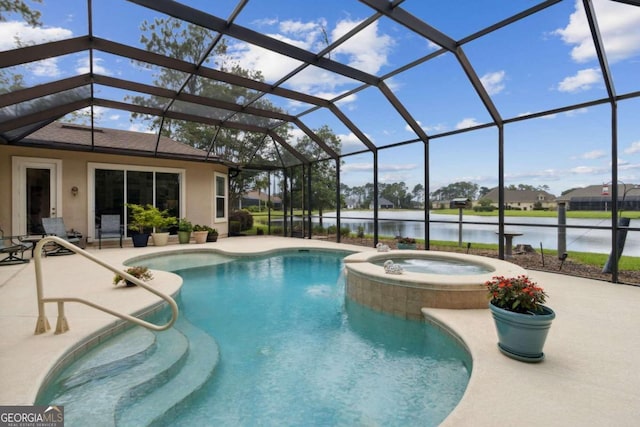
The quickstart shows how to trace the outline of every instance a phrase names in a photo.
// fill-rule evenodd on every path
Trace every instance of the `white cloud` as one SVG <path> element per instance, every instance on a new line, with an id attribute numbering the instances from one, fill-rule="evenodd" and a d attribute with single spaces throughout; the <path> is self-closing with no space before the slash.
<path id="1" fill-rule="evenodd" d="M 494 95 L 499 93 L 503 91 L 505 87 L 504 81 L 505 77 L 505 70 L 484 74 L 480 79 L 483 85 L 487 91 L 489 95 Z"/>
<path id="2" fill-rule="evenodd" d="M 89 55 L 76 61 L 76 69 L 75 69 L 78 74 L 84 74 L 90 72 L 89 61 Z M 93 69 L 94 73 L 105 75 L 112 75 L 105 67 L 99 64 L 104 60 L 99 58 L 94 55 L 93 60 Z"/>
<path id="3" fill-rule="evenodd" d="M 586 174 L 592 174 L 601 173 L 604 169 L 605 168 L 600 168 L 584 166 L 580 166 L 570 169 L 570 173 L 583 175 Z"/>
<path id="4" fill-rule="evenodd" d="M 371 172 L 373 169 L 373 164 L 371 163 L 346 163 L 345 165 L 341 166 L 341 172 L 345 173 L 350 172 Z"/>
<path id="5" fill-rule="evenodd" d="M 149 129 L 148 125 L 146 125 L 142 123 L 131 123 L 128 128 L 127 130 L 135 132 L 151 134 L 155 134 L 156 132 L 150 129 Z"/>
<path id="6" fill-rule="evenodd" d="M 49 77 L 57 77 L 61 75 L 61 71 L 58 66 L 58 62 L 56 58 L 49 58 L 42 60 L 38 61 L 28 64 L 28 68 L 35 76 L 42 77 L 42 76 Z"/>
<path id="7" fill-rule="evenodd" d="M 576 109 L 565 112 L 565 116 L 569 117 L 573 117 L 577 116 L 581 114 L 585 114 L 590 111 L 589 110 L 588 108 L 583 108 Z"/>
<path id="8" fill-rule="evenodd" d="M 392 173 L 382 173 L 379 180 L 381 183 L 390 184 L 399 182 L 403 182 L 407 183 L 407 181 L 411 180 L 416 178 L 413 174 L 406 172 L 396 172 Z"/>
<path id="9" fill-rule="evenodd" d="M 32 27 L 25 23 L 20 21 L 8 21 L 6 22 L 0 22 L 0 51 L 15 49 L 21 46 L 25 46 L 44 43 L 69 38 L 73 36 L 72 31 L 58 27 L 51 27 L 47 28 L 39 27 Z M 58 58 L 49 58 L 44 60 L 34 62 L 26 65 L 31 72 L 33 76 L 59 77 L 62 73 L 58 66 Z"/>
<path id="10" fill-rule="evenodd" d="M 579 158 L 592 160 L 594 159 L 598 159 L 602 158 L 606 156 L 605 152 L 601 150 L 594 150 L 589 152 L 583 153 Z"/>
<path id="11" fill-rule="evenodd" d="M 447 129 L 446 125 L 442 124 L 438 124 L 430 126 L 423 126 L 421 122 L 420 121 L 416 121 L 421 128 L 427 133 L 437 133 L 445 131 Z M 405 130 L 409 132 L 413 132 L 412 128 L 407 124 L 406 126 L 405 124 Z"/>
<path id="12" fill-rule="evenodd" d="M 455 127 L 457 129 L 463 129 L 468 128 L 479 125 L 480 123 L 474 118 L 464 118 L 464 119 L 457 123 Z"/>
<path id="13" fill-rule="evenodd" d="M 417 164 L 412 163 L 396 164 L 391 163 L 387 164 L 380 164 L 378 168 L 379 176 L 379 181 L 382 183 L 405 182 L 409 182 L 415 179 L 415 171 L 421 167 Z M 348 163 L 341 167 L 341 170 L 345 175 L 349 173 L 365 173 L 369 174 L 373 172 L 373 164 L 368 162 L 363 162 L 361 163 Z M 364 182 L 371 182 L 369 178 Z"/>
<path id="14" fill-rule="evenodd" d="M 391 163 L 389 164 L 379 164 L 378 168 L 379 172 L 394 172 L 412 170 L 416 169 L 418 166 L 417 164 L 411 163 L 395 164 Z"/>
<path id="15" fill-rule="evenodd" d="M 599 69 L 593 68 L 579 70 L 577 74 L 573 76 L 567 77 L 558 84 L 558 90 L 562 92 L 575 92 L 583 90 L 587 90 L 591 88 L 593 84 L 601 81 L 601 73 Z"/>
<path id="16" fill-rule="evenodd" d="M 342 144 L 342 152 L 350 152 L 357 151 L 367 148 L 356 136 L 356 135 L 352 133 L 347 134 L 338 134 L 337 136 L 340 140 Z"/>
<path id="17" fill-rule="evenodd" d="M 289 132 L 291 136 L 293 141 L 296 141 L 296 143 L 302 138 L 306 136 L 306 132 L 305 134 L 300 128 L 296 127 Z"/>
<path id="18" fill-rule="evenodd" d="M 606 54 L 609 61 L 615 62 L 638 55 L 640 51 L 640 8 L 606 0 L 594 0 L 594 6 L 596 11 L 599 29 L 603 39 Z M 571 56 L 574 61 L 581 63 L 596 59 L 596 54 L 585 13 L 582 0 L 575 0 L 575 12 L 571 14 L 567 26 L 556 30 L 554 34 L 559 35 L 565 43 L 572 45 Z"/>
<path id="19" fill-rule="evenodd" d="M 391 37 L 379 33 L 377 23 L 373 23 L 330 53 L 330 58 L 369 73 L 377 73 L 387 62 L 387 57 L 393 44 Z M 277 30 L 270 33 L 265 32 L 269 36 L 286 43 L 305 49 L 320 51 L 330 43 L 343 35 L 357 25 L 360 21 L 346 19 L 338 22 L 333 29 L 329 31 L 327 21 L 321 18 L 314 21 L 286 21 L 278 22 Z M 276 81 L 301 64 L 299 61 L 244 43 L 235 43 L 229 46 L 230 59 L 244 68 L 249 69 L 261 70 L 267 82 Z M 293 89 L 327 99 L 331 99 L 343 92 L 341 88 L 348 83 L 349 89 L 353 87 L 353 81 L 345 77 L 311 65 L 286 83 Z M 262 20 L 261 25 L 274 26 L 277 22 L 273 20 Z M 342 102 L 350 102 L 355 98 L 351 98 Z"/>
<path id="20" fill-rule="evenodd" d="M 640 141 L 636 141 L 632 143 L 628 148 L 624 149 L 624 153 L 627 154 L 634 154 L 640 152 Z"/>
<path id="21" fill-rule="evenodd" d="M 548 115 L 540 116 L 541 119 L 555 119 L 557 116 L 557 114 L 546 114 Z M 531 111 L 527 111 L 527 112 L 520 113 L 516 116 L 520 117 L 527 116 L 533 113 Z"/>
<path id="22" fill-rule="evenodd" d="M 346 107 L 350 110 L 352 111 L 356 108 L 354 104 L 358 98 L 358 94 L 352 94 L 350 95 L 342 98 L 338 101 L 336 103 L 337 106 L 342 107 Z M 327 98 L 327 99 L 331 99 L 335 98 L 335 96 L 331 98 Z"/>
<path id="23" fill-rule="evenodd" d="M 74 35 L 70 30 L 58 27 L 32 27 L 24 22 L 16 21 L 8 21 L 6 22 L 0 22 L 0 51 L 13 49 L 18 47 L 18 41 L 23 46 L 27 45 L 40 44 L 47 42 L 69 38 Z"/>
<path id="24" fill-rule="evenodd" d="M 359 32 L 348 41 L 339 46 L 334 52 L 339 55 L 346 55 L 348 58 L 348 65 L 368 73 L 376 74 L 382 66 L 387 65 L 387 58 L 390 51 L 394 44 L 393 39 L 387 35 L 379 34 L 378 29 L 378 22 L 376 21 Z M 359 24 L 359 21 L 346 20 L 346 19 L 338 22 L 331 34 L 332 40 L 336 40 L 344 35 L 354 27 Z"/>
<path id="25" fill-rule="evenodd" d="M 624 164 L 620 164 L 619 162 L 619 167 L 620 171 L 627 171 L 640 169 L 640 164 L 636 163 L 631 163 L 625 162 Z M 628 178 L 627 181 L 624 182 L 626 182 L 630 181 Z"/>

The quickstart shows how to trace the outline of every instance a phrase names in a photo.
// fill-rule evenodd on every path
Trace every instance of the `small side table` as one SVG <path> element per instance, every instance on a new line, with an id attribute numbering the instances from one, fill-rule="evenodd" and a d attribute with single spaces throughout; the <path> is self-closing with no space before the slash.
<path id="1" fill-rule="evenodd" d="M 515 237 L 524 235 L 522 234 L 524 233 L 516 232 L 504 232 L 505 242 L 505 257 L 508 258 L 512 258 L 513 238 Z M 499 231 L 495 233 L 499 235 Z"/>
<path id="2" fill-rule="evenodd" d="M 31 258 L 35 257 L 34 256 L 35 248 L 38 242 L 44 238 L 44 236 L 30 235 L 31 236 L 26 236 L 21 238 L 20 240 L 21 242 L 30 243 L 31 245 Z"/>

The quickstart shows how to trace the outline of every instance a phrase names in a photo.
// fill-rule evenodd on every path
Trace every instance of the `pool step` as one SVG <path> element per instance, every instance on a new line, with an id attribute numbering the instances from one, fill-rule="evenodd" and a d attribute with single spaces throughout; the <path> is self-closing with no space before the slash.
<path id="1" fill-rule="evenodd" d="M 134 400 L 130 399 L 120 401 L 116 410 L 116 425 L 121 426 L 147 426 L 156 423 L 162 425 L 161 419 L 166 415 L 171 415 L 172 411 L 180 408 L 180 404 L 186 400 L 201 388 L 213 373 L 219 359 L 219 350 L 217 344 L 213 338 L 187 321 L 183 317 L 179 317 L 174 327 L 188 337 L 189 345 L 189 351 L 184 366 L 176 375 L 160 387 L 154 389 L 144 396 Z"/>
<path id="2" fill-rule="evenodd" d="M 189 344 L 186 336 L 174 328 L 165 331 L 157 334 L 145 331 L 144 332 L 155 336 L 145 357 L 131 357 L 131 352 L 127 352 L 125 356 L 128 362 L 121 362 L 117 357 L 116 351 L 112 349 L 109 342 L 99 349 L 106 363 L 101 365 L 91 362 L 85 362 L 92 368 L 75 370 L 76 375 L 65 376 L 65 380 L 59 385 L 63 388 L 51 401 L 58 405 L 65 405 L 65 421 L 70 425 L 87 425 L 87 420 L 91 420 L 91 424 L 103 426 L 116 425 L 115 414 L 118 403 L 123 399 L 137 400 L 143 394 L 160 386 L 176 375 L 187 359 Z M 128 342 L 135 347 L 140 333 L 134 328 L 116 337 L 124 344 Z M 87 380 L 91 375 L 91 371 L 99 374 L 94 378 Z M 113 366 L 118 366 L 110 375 L 106 375 Z M 112 357 L 103 356 L 112 352 Z M 71 385 L 65 388 L 65 384 Z"/>
<path id="3" fill-rule="evenodd" d="M 92 351 L 73 365 L 71 370 L 66 371 L 60 381 L 61 388 L 70 389 L 91 381 L 95 381 L 107 376 L 114 376 L 134 365 L 140 363 L 156 351 L 156 336 L 152 332 L 139 327 L 135 327 L 124 333 L 116 336 L 103 345 Z"/>

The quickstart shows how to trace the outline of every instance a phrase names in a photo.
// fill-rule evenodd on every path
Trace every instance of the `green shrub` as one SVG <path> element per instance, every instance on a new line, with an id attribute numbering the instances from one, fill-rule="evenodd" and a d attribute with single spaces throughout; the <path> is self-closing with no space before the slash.
<path id="1" fill-rule="evenodd" d="M 476 212 L 492 212 L 495 208 L 492 206 L 474 206 L 473 209 Z"/>
<path id="2" fill-rule="evenodd" d="M 238 210 L 231 212 L 229 219 L 230 223 L 237 222 L 239 223 L 239 229 L 236 231 L 243 231 L 251 229 L 253 226 L 253 216 L 247 210 L 241 209 L 243 210 Z"/>
<path id="3" fill-rule="evenodd" d="M 191 222 L 185 218 L 183 218 L 178 221 L 178 230 L 180 231 L 189 232 L 193 231 L 193 226 Z"/>
<path id="4" fill-rule="evenodd" d="M 327 233 L 327 230 L 322 226 L 318 224 L 317 224 L 312 227 L 313 234 L 319 234 L 323 235 Z"/>

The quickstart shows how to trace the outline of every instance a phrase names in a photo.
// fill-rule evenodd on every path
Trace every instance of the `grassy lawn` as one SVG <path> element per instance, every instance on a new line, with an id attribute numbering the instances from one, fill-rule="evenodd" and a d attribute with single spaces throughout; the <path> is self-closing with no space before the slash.
<path id="1" fill-rule="evenodd" d="M 571 259 L 582 264 L 589 265 L 603 266 L 606 262 L 609 256 L 608 254 L 602 254 L 583 252 L 568 251 L 568 254 Z M 619 267 L 620 270 L 636 271 L 640 270 L 640 257 L 623 256 L 620 258 Z M 430 244 L 434 246 L 445 247 L 458 247 L 458 243 L 449 241 L 431 241 Z M 498 251 L 498 244 L 491 244 L 473 243 L 474 248 L 486 249 Z M 557 256 L 557 250 L 548 249 L 544 249 L 544 255 Z"/>
<path id="2" fill-rule="evenodd" d="M 608 254 L 601 254 L 585 252 L 579 252 L 569 251 L 569 257 L 575 261 L 588 265 L 594 265 L 601 266 L 605 264 L 608 258 Z M 604 219 L 611 218 L 611 212 L 595 211 L 567 211 L 567 217 L 574 218 L 597 219 Z M 505 212 L 505 216 L 516 217 L 557 217 L 557 211 L 518 211 L 510 210 Z M 633 271 L 640 270 L 640 257 L 631 257 L 622 255 L 619 265 L 620 270 L 624 270 Z M 256 229 L 261 226 L 266 234 L 266 227 L 268 216 L 266 212 L 261 213 L 252 213 L 254 220 L 254 228 L 246 233 L 249 234 L 256 234 Z M 463 215 L 494 216 L 498 216 L 497 211 L 491 212 L 476 212 L 472 210 L 463 210 Z M 443 247 L 457 247 L 459 242 L 449 241 L 431 241 L 431 245 Z M 498 244 L 493 244 L 473 243 L 474 248 L 493 250 L 498 251 Z M 433 210 L 432 213 L 458 215 L 458 209 L 444 209 L 442 210 Z M 623 216 L 635 219 L 640 218 L 640 211 L 624 211 Z M 553 256 L 557 256 L 557 251 L 544 248 L 545 255 Z M 271 218 L 279 218 L 283 217 L 282 211 L 272 211 Z M 294 215 L 301 215 L 303 211 L 294 211 Z M 381 239 L 388 238 L 393 238 L 386 236 L 380 236 Z M 416 239 L 419 243 L 424 243 L 424 240 Z M 369 239 L 373 236 L 367 236 Z"/>

